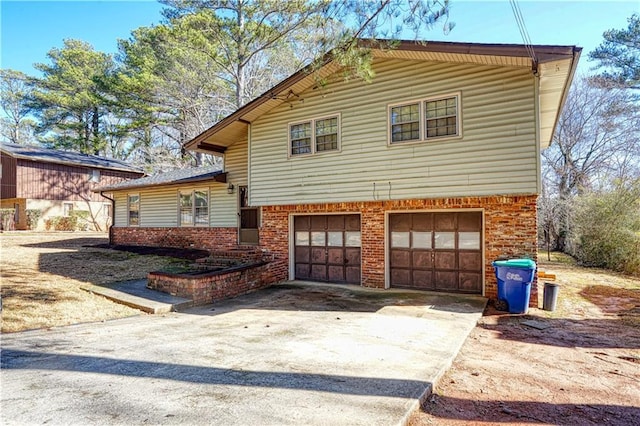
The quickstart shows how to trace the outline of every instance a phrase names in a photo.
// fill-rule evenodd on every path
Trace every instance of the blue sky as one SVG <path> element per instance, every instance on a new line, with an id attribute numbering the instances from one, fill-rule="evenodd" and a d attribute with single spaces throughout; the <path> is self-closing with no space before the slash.
<path id="1" fill-rule="evenodd" d="M 127 38 L 134 29 L 160 22 L 162 5 L 152 0 L 126 1 L 58 1 L 0 0 L 0 67 L 17 69 L 32 75 L 37 74 L 32 64 L 38 62 L 47 62 L 46 53 L 52 48 L 61 46 L 64 38 L 77 38 L 91 43 L 96 50 L 111 53 L 116 52 L 118 39 Z M 579 45 L 584 48 L 579 71 L 586 73 L 593 64 L 587 61 L 588 52 L 594 49 L 602 40 L 602 34 L 605 30 L 613 28 L 623 29 L 627 26 L 626 19 L 634 13 L 640 13 L 640 0 L 612 1 L 520 1 L 519 4 L 533 44 Z M 450 20 L 457 24 L 452 32 L 446 36 L 438 26 L 428 33 L 428 38 L 434 40 L 497 43 L 523 43 L 509 1 L 461 1 L 451 0 Z"/>

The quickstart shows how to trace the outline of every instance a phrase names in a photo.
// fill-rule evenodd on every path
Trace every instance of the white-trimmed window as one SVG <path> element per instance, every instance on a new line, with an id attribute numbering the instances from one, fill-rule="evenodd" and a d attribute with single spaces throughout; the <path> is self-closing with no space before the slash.
<path id="1" fill-rule="evenodd" d="M 112 214 L 112 207 L 111 203 L 103 203 L 103 215 L 107 217 L 107 218 L 111 218 Z"/>
<path id="2" fill-rule="evenodd" d="M 391 144 L 406 142 L 413 142 L 461 136 L 460 117 L 460 93 L 427 98 L 389 106 L 389 132 Z"/>
<path id="3" fill-rule="evenodd" d="M 336 151 L 340 149 L 340 117 L 338 115 L 309 120 L 304 122 L 293 123 L 289 125 L 289 148 L 291 156 L 295 156 L 308 154 L 312 154 L 329 151 Z"/>
<path id="4" fill-rule="evenodd" d="M 67 202 L 63 203 L 63 216 L 68 217 L 72 215 L 74 204 L 72 203 L 65 203 Z"/>
<path id="5" fill-rule="evenodd" d="M 128 215 L 128 226 L 138 226 L 139 224 L 140 194 L 129 194 L 127 203 Z"/>
<path id="6" fill-rule="evenodd" d="M 179 220 L 180 226 L 205 226 L 209 225 L 209 208 L 208 204 L 209 198 L 208 190 L 193 190 L 191 191 L 179 191 Z"/>

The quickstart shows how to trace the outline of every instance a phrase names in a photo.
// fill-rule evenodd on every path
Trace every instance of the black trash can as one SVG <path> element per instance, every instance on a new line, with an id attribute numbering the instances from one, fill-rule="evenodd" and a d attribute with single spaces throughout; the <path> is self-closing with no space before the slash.
<path id="1" fill-rule="evenodd" d="M 543 310 L 550 311 L 554 311 L 556 308 L 559 285 L 555 283 L 550 283 L 546 282 L 544 283 L 543 306 Z"/>

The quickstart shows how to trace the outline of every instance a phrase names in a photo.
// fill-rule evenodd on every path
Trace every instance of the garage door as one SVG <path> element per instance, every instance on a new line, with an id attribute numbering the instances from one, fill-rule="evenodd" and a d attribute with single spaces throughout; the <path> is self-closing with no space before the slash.
<path id="1" fill-rule="evenodd" d="M 295 269 L 295 278 L 309 280 L 342 283 L 360 284 L 361 253 L 360 216 L 353 213 L 353 215 L 329 215 L 295 216 L 294 221 L 294 237 L 295 251 L 294 255 Z"/>
<path id="2" fill-rule="evenodd" d="M 483 273 L 482 254 L 482 212 L 454 212 L 452 213 L 407 213 L 389 214 L 390 268 L 390 286 L 398 287 L 481 294 Z"/>

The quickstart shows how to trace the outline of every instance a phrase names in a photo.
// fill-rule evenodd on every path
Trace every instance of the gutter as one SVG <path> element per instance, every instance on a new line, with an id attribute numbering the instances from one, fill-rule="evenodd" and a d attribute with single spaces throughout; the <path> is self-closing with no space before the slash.
<path id="1" fill-rule="evenodd" d="M 113 245 L 113 235 L 112 228 L 114 227 L 115 223 L 115 200 L 105 195 L 103 191 L 100 191 L 100 195 L 104 198 L 105 198 L 111 201 L 111 224 L 109 227 L 109 245 Z"/>
<path id="2" fill-rule="evenodd" d="M 581 53 L 583 47 L 573 47 L 573 58 L 571 68 L 569 72 L 561 99 L 556 118 L 553 128 L 554 134 L 568 95 L 577 67 Z M 550 146 L 552 141 L 550 141 L 548 146 Z M 551 138 L 553 138 L 553 134 L 552 132 Z"/>

